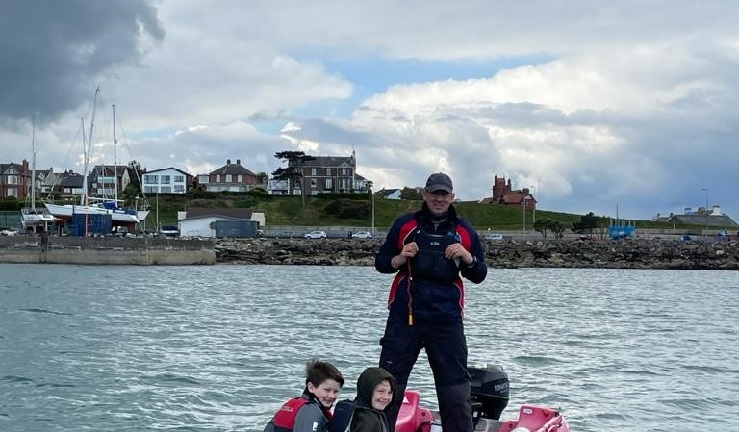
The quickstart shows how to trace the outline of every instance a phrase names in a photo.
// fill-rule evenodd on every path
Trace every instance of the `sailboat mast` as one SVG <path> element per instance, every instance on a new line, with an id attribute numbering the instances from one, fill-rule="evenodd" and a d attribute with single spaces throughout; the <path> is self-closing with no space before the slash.
<path id="1" fill-rule="evenodd" d="M 98 86 L 95 91 L 94 95 L 91 118 L 88 137 L 85 144 L 84 131 L 84 118 L 82 122 L 83 138 L 84 162 L 83 192 L 82 190 L 83 205 L 88 205 L 87 199 L 88 193 L 89 156 L 90 153 L 94 122 L 95 117 L 97 96 L 100 90 Z"/>
<path id="2" fill-rule="evenodd" d="M 117 146 L 116 131 L 116 121 L 115 104 L 112 105 L 113 117 L 113 153 L 114 163 L 113 168 L 114 174 L 113 178 L 114 186 L 114 198 L 116 205 L 118 202 L 117 188 L 118 186 L 117 165 L 116 144 Z"/>
<path id="3" fill-rule="evenodd" d="M 35 118 L 32 124 L 32 168 L 31 191 L 31 208 L 32 214 L 36 213 L 35 201 L 36 195 L 36 161 L 35 138 Z"/>

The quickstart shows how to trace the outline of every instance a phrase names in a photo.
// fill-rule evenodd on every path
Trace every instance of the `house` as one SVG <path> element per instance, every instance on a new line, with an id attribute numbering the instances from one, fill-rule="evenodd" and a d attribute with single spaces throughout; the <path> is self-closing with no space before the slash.
<path id="1" fill-rule="evenodd" d="M 246 192 L 257 187 L 265 187 L 256 174 L 241 165 L 241 160 L 237 159 L 235 164 L 231 163 L 231 159 L 227 159 L 225 165 L 207 174 L 197 174 L 197 183 L 199 187 L 203 187 L 207 192 Z"/>
<path id="2" fill-rule="evenodd" d="M 506 180 L 504 177 L 498 178 L 500 177 L 495 176 L 493 190 L 493 196 L 484 198 L 479 202 L 485 204 L 489 204 L 491 203 L 517 207 L 524 207 L 528 210 L 534 210 L 536 207 L 536 200 L 530 192 L 529 188 L 525 188 L 518 190 L 513 190 L 512 187 L 511 179 Z"/>
<path id="3" fill-rule="evenodd" d="M 59 183 L 59 190 L 62 195 L 71 196 L 81 196 L 82 194 L 84 182 L 84 176 L 78 173 L 74 173 L 71 169 L 70 171 L 65 170 L 63 174 Z"/>
<path id="4" fill-rule="evenodd" d="M 220 237 L 257 237 L 259 227 L 265 226 L 265 213 L 253 213 L 250 209 L 238 208 L 198 208 L 192 207 L 183 212 L 177 212 L 180 236 L 187 237 L 215 238 Z"/>
<path id="5" fill-rule="evenodd" d="M 322 193 L 368 193 L 370 181 L 356 173 L 356 161 L 354 150 L 351 156 L 347 157 L 321 156 L 314 157 L 310 160 L 300 161 L 290 161 L 287 167 L 296 169 L 302 174 L 302 182 L 308 195 L 314 195 Z M 300 194 L 300 185 L 292 184 L 292 194 Z"/>
<path id="6" fill-rule="evenodd" d="M 97 165 L 91 169 L 88 177 L 89 189 L 90 195 L 100 197 L 107 197 L 111 198 L 117 195 L 127 187 L 131 180 L 127 166 Z"/>
<path id="7" fill-rule="evenodd" d="M 169 168 L 153 170 L 142 173 L 142 182 L 141 189 L 144 194 L 185 194 L 193 183 L 193 176 L 184 171 L 170 167 Z"/>
<path id="8" fill-rule="evenodd" d="M 657 218 L 657 221 L 664 222 L 668 222 L 676 224 L 688 224 L 702 226 L 710 229 L 731 227 L 732 228 L 739 227 L 739 225 L 723 212 L 722 207 L 718 205 L 714 205 L 710 211 L 701 206 L 698 210 L 694 212 L 691 207 L 685 208 L 684 214 L 678 215 L 671 214 L 668 218 Z"/>
<path id="9" fill-rule="evenodd" d="M 30 190 L 31 176 L 28 161 L 23 159 L 22 164 L 11 163 L 7 164 L 0 164 L 0 198 L 14 197 L 18 199 L 24 199 L 28 194 Z"/>
<path id="10" fill-rule="evenodd" d="M 401 198 L 402 190 L 403 189 L 382 189 L 375 194 L 378 196 L 386 199 L 390 199 L 397 200 Z"/>

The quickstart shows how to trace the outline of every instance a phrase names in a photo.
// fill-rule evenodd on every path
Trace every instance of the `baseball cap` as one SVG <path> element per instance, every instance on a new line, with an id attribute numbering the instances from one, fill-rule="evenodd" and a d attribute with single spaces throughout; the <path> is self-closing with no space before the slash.
<path id="1" fill-rule="evenodd" d="M 453 188 L 452 181 L 449 176 L 444 173 L 433 173 L 428 177 L 425 188 L 426 192 L 431 193 L 438 191 L 444 191 L 448 193 L 452 193 Z"/>

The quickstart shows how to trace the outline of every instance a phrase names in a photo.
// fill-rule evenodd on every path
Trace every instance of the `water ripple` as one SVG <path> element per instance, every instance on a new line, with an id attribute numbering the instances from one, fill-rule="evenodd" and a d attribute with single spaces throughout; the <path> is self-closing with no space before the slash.
<path id="1" fill-rule="evenodd" d="M 0 431 L 54 430 L 136 431 L 147 430 L 209 431 L 260 431 L 279 404 L 301 391 L 305 362 L 314 357 L 334 361 L 348 379 L 343 394 L 352 395 L 359 371 L 378 362 L 390 277 L 362 267 L 244 266 L 130 268 L 108 267 L 102 280 L 99 268 L 76 266 L 0 266 L 4 278 L 0 284 Z M 502 363 L 511 381 L 511 401 L 503 416 L 515 417 L 521 402 L 537 403 L 560 407 L 576 431 L 631 430 L 667 431 L 697 422 L 730 431 L 739 421 L 733 396 L 739 386 L 738 343 L 739 288 L 735 272 L 680 272 L 607 270 L 528 269 L 491 271 L 486 283 L 468 286 L 466 325 L 471 364 Z M 423 403 L 436 407 L 433 378 L 423 353 L 408 385 L 422 391 Z"/>

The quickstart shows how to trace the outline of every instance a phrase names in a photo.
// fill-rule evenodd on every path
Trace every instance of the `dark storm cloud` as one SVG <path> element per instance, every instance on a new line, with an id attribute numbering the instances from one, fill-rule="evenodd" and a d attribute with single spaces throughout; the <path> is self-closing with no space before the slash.
<path id="1" fill-rule="evenodd" d="M 140 57 L 139 42 L 146 35 L 159 41 L 165 36 L 154 7 L 145 0 L 0 0 L 0 122 L 7 124 L 19 119 L 26 119 L 34 115 L 42 122 L 52 119 L 65 111 L 80 106 L 91 94 L 97 80 L 101 75 L 114 73 L 115 66 L 136 63 Z"/>

